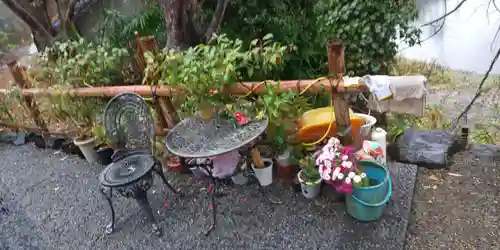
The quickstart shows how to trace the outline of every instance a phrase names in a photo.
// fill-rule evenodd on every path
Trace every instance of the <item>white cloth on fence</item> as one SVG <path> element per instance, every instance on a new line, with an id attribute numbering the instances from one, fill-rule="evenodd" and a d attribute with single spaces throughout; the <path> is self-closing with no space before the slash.
<path id="1" fill-rule="evenodd" d="M 372 75 L 367 75 L 363 77 L 364 84 L 367 86 L 370 91 L 379 101 L 389 99 L 392 95 L 393 94 L 391 90 L 390 85 L 389 79 L 387 75 L 378 75 L 370 76 Z"/>
<path id="2" fill-rule="evenodd" d="M 370 96 L 368 103 L 368 108 L 371 110 L 381 112 L 388 112 L 400 114 L 407 114 L 417 116 L 423 116 L 425 108 L 425 103 L 426 83 L 427 79 L 423 76 L 388 76 L 389 87 L 392 94 L 392 98 L 385 100 L 379 101 L 377 97 Z"/>

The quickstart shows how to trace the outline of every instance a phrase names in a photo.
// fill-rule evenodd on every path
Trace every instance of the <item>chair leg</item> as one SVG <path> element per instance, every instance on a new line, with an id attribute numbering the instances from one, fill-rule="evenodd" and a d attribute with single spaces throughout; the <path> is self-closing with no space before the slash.
<path id="1" fill-rule="evenodd" d="M 159 227 L 155 218 L 151 207 L 147 196 L 147 192 L 142 190 L 137 190 L 135 196 L 135 198 L 140 206 L 146 214 L 148 220 L 151 224 L 152 231 L 154 235 L 159 236 L 162 234 L 161 230 Z"/>
<path id="2" fill-rule="evenodd" d="M 178 195 L 182 196 L 182 193 L 178 190 L 173 187 L 167 180 L 163 172 L 162 166 L 160 162 L 157 162 L 154 167 L 153 169 L 156 174 L 159 175 L 165 185 L 174 193 Z"/>
<path id="3" fill-rule="evenodd" d="M 101 187 L 100 189 L 101 193 L 106 199 L 110 208 L 111 212 L 111 222 L 105 226 L 105 233 L 108 234 L 108 235 L 113 233 L 114 232 L 115 218 L 115 212 L 112 201 L 112 189 L 108 187 Z"/>

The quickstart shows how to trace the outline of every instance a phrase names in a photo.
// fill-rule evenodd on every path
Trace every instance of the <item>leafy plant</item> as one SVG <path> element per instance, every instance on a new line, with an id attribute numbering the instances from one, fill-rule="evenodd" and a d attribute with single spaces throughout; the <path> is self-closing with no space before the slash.
<path id="1" fill-rule="evenodd" d="M 182 88 L 182 94 L 186 97 L 181 107 L 185 114 L 191 114 L 203 107 L 216 107 L 235 102 L 238 98 L 228 95 L 226 87 L 237 83 L 243 73 L 251 75 L 259 71 L 269 71 L 276 66 L 276 58 L 285 52 L 285 48 L 276 43 L 272 43 L 270 34 L 262 38 L 260 46 L 258 40 L 253 41 L 248 49 L 244 50 L 242 40 L 230 40 L 225 34 L 214 37 L 207 45 L 201 44 L 184 51 L 168 51 L 155 55 L 151 53 L 146 53 L 147 66 L 144 83 L 148 80 L 153 84 L 164 84 Z"/>
<path id="2" fill-rule="evenodd" d="M 312 181 L 316 181 L 320 179 L 321 179 L 321 177 L 316 166 L 315 160 L 313 156 L 309 155 L 307 155 L 299 161 L 299 165 L 302 171 L 303 177 L 305 176 L 307 178 L 303 181 L 309 182 Z"/>
<path id="3" fill-rule="evenodd" d="M 421 30 L 411 26 L 411 22 L 418 17 L 418 13 L 414 0 L 378 0 L 374 1 L 350 0 L 318 0 L 314 7 L 314 11 L 317 17 L 317 22 L 320 34 L 329 36 L 318 40 L 326 41 L 332 37 L 342 39 L 345 46 L 345 53 L 349 55 L 346 59 L 346 66 L 347 72 L 351 72 L 359 75 L 364 74 L 377 73 L 387 67 L 397 53 L 398 39 L 412 47 L 419 42 Z"/>
<path id="4" fill-rule="evenodd" d="M 164 39 L 159 41 L 160 45 L 165 44 L 164 37 L 165 24 L 163 11 L 159 5 L 154 1 L 144 1 L 143 9 L 135 15 L 130 17 L 122 14 L 118 11 L 113 9 L 105 10 L 104 15 L 104 20 L 99 24 L 95 30 L 97 34 L 97 42 L 108 42 L 117 47 L 127 47 L 129 42 L 133 40 L 136 31 L 142 36 L 148 36 L 153 35 L 159 39 Z"/>
<path id="5" fill-rule="evenodd" d="M 46 49 L 39 61 L 41 69 L 41 75 L 38 81 L 44 81 L 44 84 L 51 86 L 55 85 L 59 85 L 75 87 L 87 87 L 107 85 L 122 79 L 122 74 L 125 64 L 125 60 L 128 55 L 127 49 L 112 47 L 109 43 L 96 44 L 80 39 L 76 41 L 56 42 L 53 47 Z"/>
<path id="6" fill-rule="evenodd" d="M 280 80 L 276 86 L 270 85 L 265 85 L 265 92 L 260 96 L 265 108 L 268 119 L 269 117 L 268 135 L 272 138 L 275 149 L 279 152 L 283 152 L 287 148 L 286 139 L 286 131 L 293 129 L 295 119 L 306 110 L 310 107 L 306 98 L 301 96 L 296 92 L 289 91 L 285 92 L 278 92 L 277 89 L 280 89 Z"/>

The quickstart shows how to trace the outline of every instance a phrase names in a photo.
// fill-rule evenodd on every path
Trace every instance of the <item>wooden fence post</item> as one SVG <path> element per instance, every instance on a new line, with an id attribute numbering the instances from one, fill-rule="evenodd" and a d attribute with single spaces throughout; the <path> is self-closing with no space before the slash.
<path id="1" fill-rule="evenodd" d="M 156 102 L 155 108 L 157 119 L 157 128 L 162 131 L 166 128 L 172 128 L 178 121 L 178 117 L 174 107 L 171 101 L 170 97 L 165 97 L 155 96 Z M 137 31 L 136 34 L 135 32 L 137 46 L 136 61 L 141 72 L 145 72 L 144 71 L 147 65 L 144 57 L 144 53 L 148 51 L 155 53 L 159 53 L 159 47 L 157 42 L 154 36 L 146 37 L 142 38 Z"/>
<path id="2" fill-rule="evenodd" d="M 332 101 L 335 112 L 335 117 L 337 132 L 343 145 L 350 145 L 353 143 L 352 132 L 350 126 L 349 104 L 344 93 L 344 85 L 342 78 L 345 72 L 344 57 L 344 47 L 341 41 L 330 40 L 327 47 L 328 55 L 328 66 L 331 80 L 333 85 L 336 86 L 332 91 Z"/>
<path id="3" fill-rule="evenodd" d="M 47 126 L 40 113 L 33 96 L 21 96 L 21 99 L 27 107 L 34 122 L 42 131 L 42 134 L 49 132 Z M 25 69 L 20 67 L 17 63 L 17 61 L 13 61 L 9 63 L 8 62 L 8 66 L 16 85 L 22 89 L 24 89 L 32 87 L 26 79 L 24 73 L 25 75 Z"/>

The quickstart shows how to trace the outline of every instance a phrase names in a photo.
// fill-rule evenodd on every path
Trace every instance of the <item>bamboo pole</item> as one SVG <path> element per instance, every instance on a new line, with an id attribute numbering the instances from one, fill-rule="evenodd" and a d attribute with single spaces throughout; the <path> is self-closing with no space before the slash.
<path id="1" fill-rule="evenodd" d="M 328 67 L 330 72 L 330 76 L 334 78 L 333 83 L 336 87 L 332 93 L 332 102 L 335 112 L 335 120 L 338 133 L 342 133 L 345 132 L 345 134 L 339 134 L 339 138 L 343 145 L 351 145 L 353 141 L 350 125 L 349 105 L 345 94 L 340 92 L 345 92 L 344 90 L 345 86 L 344 86 L 343 82 L 339 82 L 336 79 L 342 79 L 343 75 L 345 71 L 344 58 L 344 46 L 340 41 L 336 41 L 330 40 L 327 45 L 328 59 Z"/>
<path id="2" fill-rule="evenodd" d="M 126 86 L 112 86 L 102 87 L 76 88 L 68 90 L 39 88 L 21 89 L 21 96 L 28 96 L 61 95 L 69 94 L 84 97 L 112 97 L 118 94 L 126 92 L 133 92 L 138 94 L 138 95 L 150 97 L 152 96 L 153 87 L 145 85 L 130 85 Z M 325 91 L 331 91 L 330 81 L 326 79 L 317 81 L 309 79 L 307 80 L 289 80 L 280 82 L 280 88 L 276 90 L 280 92 L 291 91 L 300 91 L 302 90 L 311 84 L 314 83 L 307 91 L 311 93 L 318 93 L 322 91 L 321 84 Z M 257 94 L 262 93 L 264 90 L 265 86 L 259 82 L 244 82 L 228 87 L 229 93 L 237 95 L 245 95 L 256 86 L 258 86 L 253 92 Z M 164 85 L 156 87 L 156 96 L 171 96 L 183 89 Z M 345 86 L 338 91 L 351 93 L 366 92 L 369 90 L 364 86 L 362 79 L 358 85 Z M 0 94 L 4 94 L 8 93 L 8 89 L 0 89 Z M 343 87 L 343 81 L 339 80 L 340 83 Z M 276 83 L 267 83 L 271 85 L 276 85 Z"/>
<path id="3" fill-rule="evenodd" d="M 138 32 L 136 30 L 135 35 L 136 37 L 134 49 L 135 49 L 135 54 L 136 66 L 141 73 L 142 78 L 147 65 L 144 56 L 144 52 L 151 51 L 155 52 L 159 50 L 159 49 L 155 40 L 154 36 L 141 38 Z M 165 117 L 165 115 L 162 111 L 161 107 L 158 102 L 159 97 L 155 97 L 155 107 L 156 117 L 155 126 L 156 132 L 162 131 L 166 127 L 170 127 L 172 125 L 168 123 L 169 119 Z M 153 43 L 150 42 L 152 39 Z"/>

